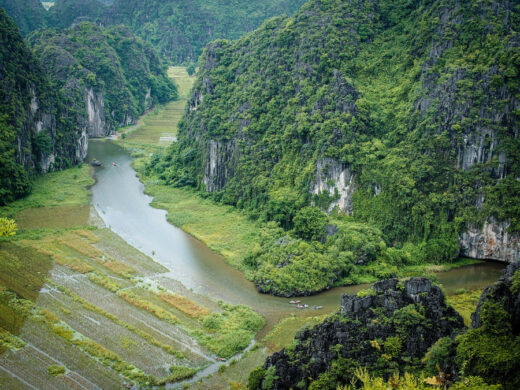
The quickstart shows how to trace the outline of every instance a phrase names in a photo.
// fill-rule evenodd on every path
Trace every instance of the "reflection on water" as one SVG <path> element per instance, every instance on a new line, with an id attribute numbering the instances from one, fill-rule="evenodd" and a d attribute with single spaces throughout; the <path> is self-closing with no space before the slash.
<path id="1" fill-rule="evenodd" d="M 144 186 L 138 179 L 131 165 L 132 159 L 123 149 L 111 142 L 90 142 L 88 160 L 95 158 L 102 162 L 103 166 L 95 168 L 95 175 L 97 182 L 92 188 L 92 201 L 106 225 L 132 245 L 170 270 L 169 276 L 180 281 L 186 286 L 199 293 L 236 304 L 241 303 L 252 307 L 265 316 L 268 323 L 267 329 L 279 319 L 291 312 L 304 315 L 288 303 L 288 299 L 259 294 L 253 284 L 245 279 L 241 273 L 227 264 L 221 256 L 214 253 L 201 243 L 166 221 L 166 212 L 149 206 L 152 198 L 144 194 Z M 503 265 L 495 263 L 486 263 L 438 274 L 438 278 L 450 294 L 459 288 L 482 288 L 492 283 L 498 278 Z M 321 313 L 330 312 L 338 308 L 340 295 L 344 293 L 354 293 L 367 286 L 355 286 L 333 289 L 315 296 L 304 298 L 305 304 L 323 306 Z M 314 316 L 318 312 L 310 311 Z"/>

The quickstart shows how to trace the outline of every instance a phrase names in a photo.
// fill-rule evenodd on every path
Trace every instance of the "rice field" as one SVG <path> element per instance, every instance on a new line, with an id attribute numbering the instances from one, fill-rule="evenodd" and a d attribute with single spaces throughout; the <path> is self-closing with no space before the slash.
<path id="1" fill-rule="evenodd" d="M 178 89 L 179 96 L 178 100 L 166 104 L 155 108 L 141 119 L 138 125 L 124 130 L 124 143 L 130 146 L 142 146 L 164 147 L 176 141 L 177 129 L 178 124 L 184 113 L 187 101 L 192 87 L 197 77 L 188 75 L 185 67 L 170 67 L 168 71 L 168 75 L 175 83 Z"/>
<path id="2" fill-rule="evenodd" d="M 217 363 L 219 358 L 230 358 L 248 346 L 254 336 L 264 324 L 264 320 L 249 308 L 216 302 L 188 291 L 179 283 L 167 277 L 168 270 L 134 248 L 108 229 L 90 225 L 93 212 L 90 208 L 87 187 L 92 183 L 87 166 L 44 176 L 36 182 L 33 194 L 0 210 L 0 214 L 17 220 L 19 231 L 15 237 L 0 240 L 0 388 L 19 389 L 93 389 L 162 386 L 189 378 Z"/>

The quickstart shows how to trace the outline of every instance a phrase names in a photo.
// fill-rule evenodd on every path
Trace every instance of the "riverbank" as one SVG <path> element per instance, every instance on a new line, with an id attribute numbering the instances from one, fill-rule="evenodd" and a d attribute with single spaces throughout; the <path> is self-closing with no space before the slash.
<path id="1" fill-rule="evenodd" d="M 94 183 L 87 164 L 66 170 L 37 178 L 31 195 L 0 209 L 0 215 L 16 219 L 19 230 L 15 238 L 0 239 L 0 387 L 15 389 L 29 386 L 65 389 L 75 382 L 81 387 L 119 388 L 126 383 L 142 386 L 174 382 L 193 376 L 200 370 L 213 366 L 214 372 L 224 363 L 216 358 L 227 359 L 246 348 L 264 323 L 263 319 L 247 307 L 220 303 L 191 292 L 178 283 L 170 283 L 166 287 L 156 280 L 168 274 L 168 270 L 134 248 L 108 229 L 103 227 L 101 219 L 90 205 L 89 187 Z"/>

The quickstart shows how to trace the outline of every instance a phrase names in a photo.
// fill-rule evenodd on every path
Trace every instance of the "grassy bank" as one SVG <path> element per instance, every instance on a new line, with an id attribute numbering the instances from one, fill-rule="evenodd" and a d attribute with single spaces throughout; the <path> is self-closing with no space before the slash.
<path id="1" fill-rule="evenodd" d="M 243 212 L 233 207 L 224 205 L 203 197 L 196 191 L 186 188 L 176 188 L 162 184 L 158 177 L 145 169 L 151 154 L 163 154 L 166 144 L 159 141 L 158 134 L 165 132 L 176 135 L 178 120 L 169 119 L 168 110 L 163 107 L 150 114 L 143 120 L 145 124 L 120 141 L 121 145 L 130 150 L 135 157 L 134 167 L 138 172 L 148 194 L 154 197 L 152 206 L 168 211 L 167 220 L 195 237 L 214 251 L 224 256 L 227 262 L 244 272 L 246 277 L 258 283 L 262 279 L 271 280 L 271 286 L 282 271 L 291 268 L 292 264 L 282 268 L 267 261 L 264 269 L 257 271 L 252 267 L 244 264 L 244 260 L 253 253 L 253 262 L 273 258 L 277 258 L 281 249 L 276 249 L 276 244 L 270 245 L 262 242 L 261 231 L 265 223 L 253 221 Z M 385 251 L 386 247 L 378 235 L 360 224 L 347 222 L 348 236 L 347 245 L 340 243 L 335 246 L 347 246 L 356 256 L 356 252 L 374 252 L 374 248 L 383 247 L 376 259 L 361 267 L 356 265 L 357 259 L 351 259 L 353 267 L 348 275 L 340 277 L 333 286 L 370 283 L 392 275 L 399 277 L 430 275 L 455 268 L 478 263 L 478 261 L 470 259 L 457 259 L 450 263 L 437 264 L 433 263 L 422 263 L 413 257 L 418 249 L 398 251 L 392 249 Z M 184 108 L 194 78 L 189 76 L 183 68 L 173 66 L 169 71 L 170 77 L 174 78 L 180 92 L 181 100 L 174 103 Z M 295 270 L 290 276 L 282 275 L 287 287 L 290 281 L 300 285 L 306 283 L 297 281 L 319 267 L 309 262 L 299 267 L 294 266 Z M 325 288 L 330 279 L 329 275 L 325 275 L 323 284 L 309 283 L 305 286 L 309 290 L 316 291 Z M 301 249 L 307 243 L 302 243 L 299 247 L 302 252 L 315 252 L 316 256 L 321 254 L 320 250 L 308 249 Z M 307 253 L 303 253 L 301 257 L 312 257 Z M 340 257 L 327 254 L 326 256 L 336 258 Z M 275 236 L 274 243 L 279 242 Z"/>
<path id="2" fill-rule="evenodd" d="M 133 383 L 139 386 L 158 385 L 187 378 L 213 362 L 215 355 L 228 359 L 245 348 L 264 323 L 263 319 L 248 307 L 218 304 L 196 294 L 184 295 L 185 291 L 165 288 L 153 278 L 161 278 L 168 270 L 133 248 L 109 230 L 89 225 L 91 215 L 89 187 L 94 182 L 90 176 L 90 166 L 83 166 L 43 176 L 37 179 L 31 195 L 0 209 L 0 215 L 15 219 L 19 228 L 17 236 L 0 240 L 0 349 L 3 353 L 0 357 L 0 387 L 13 388 L 23 387 L 20 377 L 35 387 L 65 388 L 71 380 L 104 388 L 119 388 L 125 383 Z M 60 373 L 56 376 L 54 368 L 60 366 Z"/>

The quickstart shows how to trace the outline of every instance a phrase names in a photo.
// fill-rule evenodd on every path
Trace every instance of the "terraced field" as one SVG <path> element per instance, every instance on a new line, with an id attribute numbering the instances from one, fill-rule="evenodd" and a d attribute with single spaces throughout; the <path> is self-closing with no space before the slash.
<path id="1" fill-rule="evenodd" d="M 190 377 L 221 359 L 227 359 L 249 346 L 255 334 L 264 324 L 264 320 L 249 308 L 216 302 L 192 293 L 173 281 L 166 288 L 158 281 L 167 279 L 168 270 L 130 246 L 108 229 L 99 226 L 99 219 L 89 207 L 85 186 L 92 183 L 88 166 L 57 173 L 38 179 L 32 196 L 0 210 L 0 215 L 12 217 L 20 221 L 20 230 L 15 237 L 0 240 L 0 388 L 19 389 L 66 389 L 119 388 L 123 386 L 154 386 L 177 382 Z M 49 192 L 62 194 L 59 199 L 43 196 Z"/>
<path id="2" fill-rule="evenodd" d="M 151 112 L 143 117 L 138 125 L 124 130 L 125 134 L 125 143 L 129 145 L 150 146 L 166 146 L 176 140 L 177 128 L 178 122 L 182 118 L 191 88 L 196 78 L 193 76 L 190 77 L 184 67 L 170 67 L 168 71 L 169 77 L 173 79 L 178 89 L 179 99 L 156 108 Z"/>

